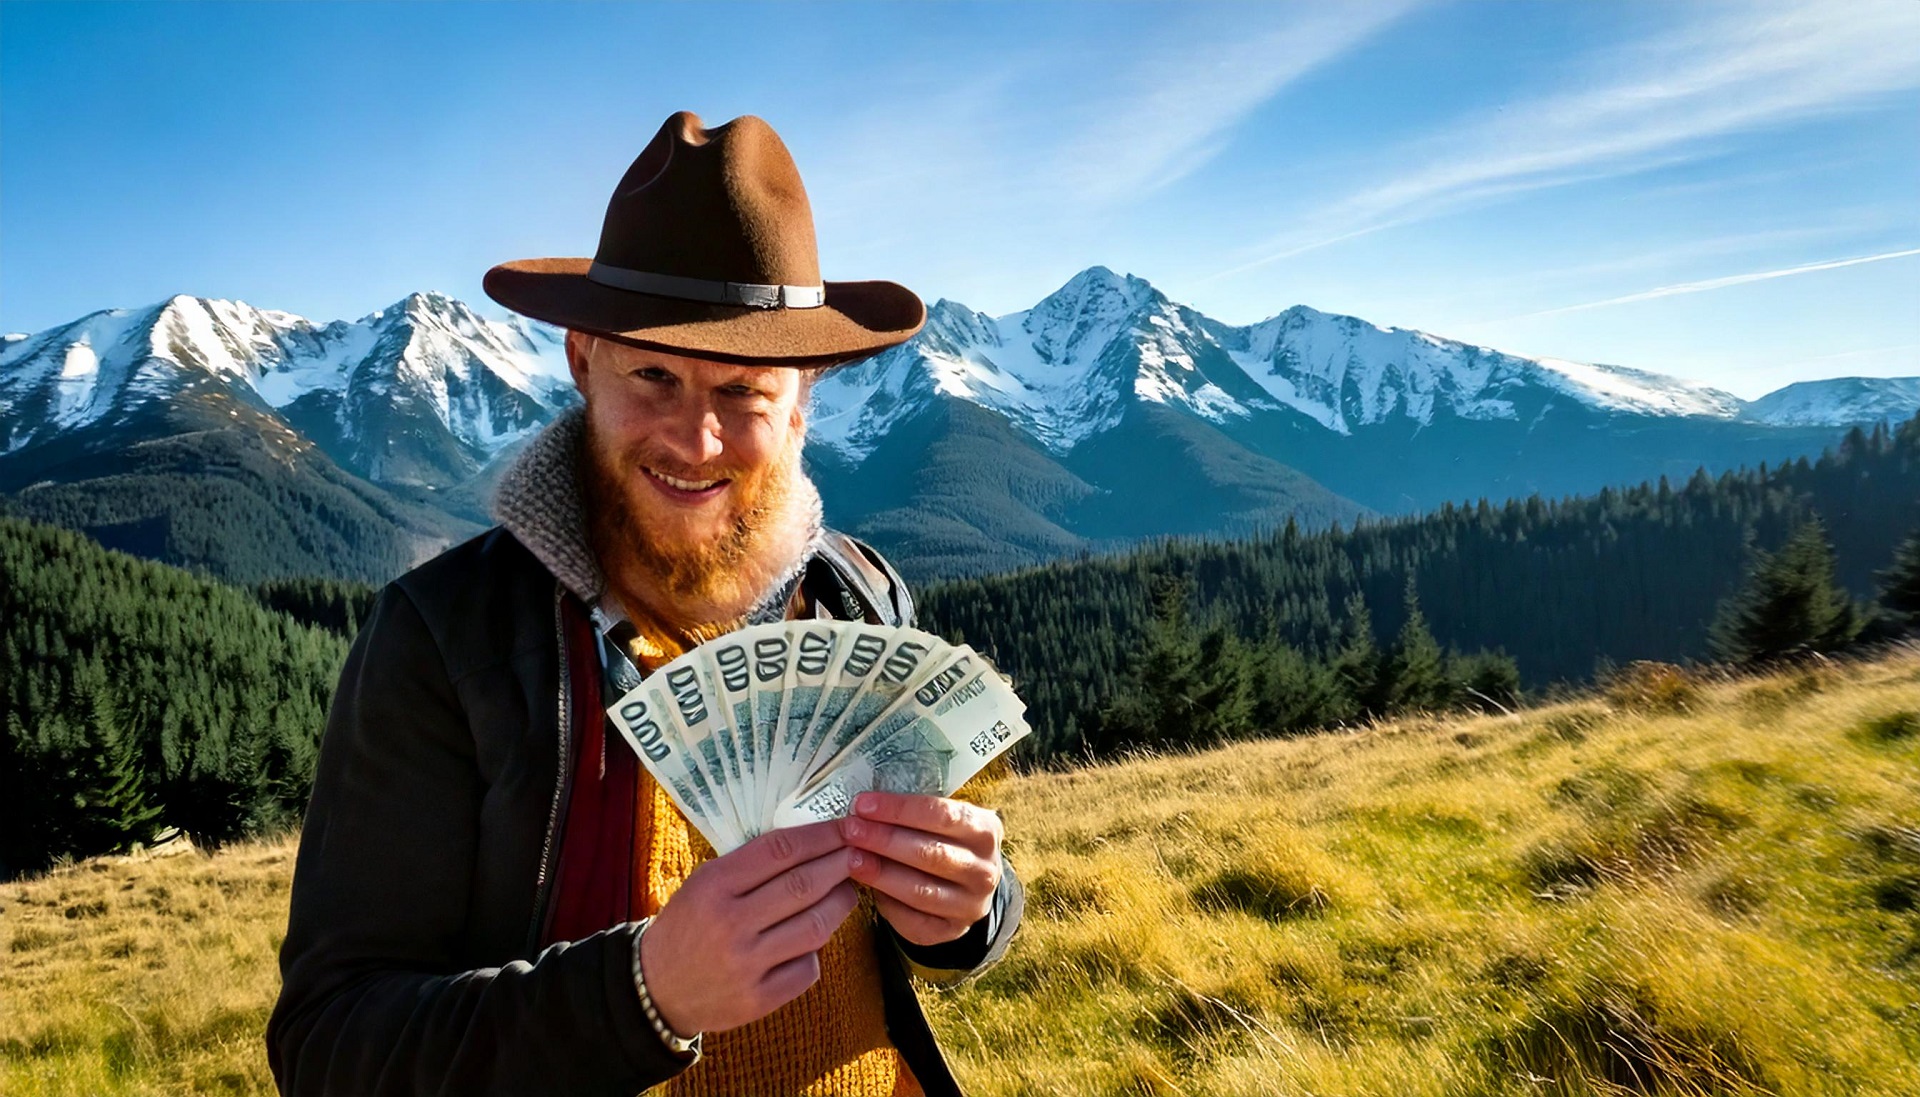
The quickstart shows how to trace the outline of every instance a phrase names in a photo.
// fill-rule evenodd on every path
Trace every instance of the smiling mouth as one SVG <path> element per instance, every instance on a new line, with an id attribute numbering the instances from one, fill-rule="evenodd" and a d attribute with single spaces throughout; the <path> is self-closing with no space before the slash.
<path id="1" fill-rule="evenodd" d="M 686 500 L 699 500 L 717 495 L 731 480 L 726 478 L 698 480 L 678 478 L 641 465 L 642 470 L 653 483 L 671 497 Z"/>

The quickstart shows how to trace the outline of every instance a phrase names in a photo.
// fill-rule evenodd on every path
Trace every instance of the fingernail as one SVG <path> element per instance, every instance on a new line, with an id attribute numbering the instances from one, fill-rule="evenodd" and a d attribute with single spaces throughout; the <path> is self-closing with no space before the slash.
<path id="1" fill-rule="evenodd" d="M 879 803 L 878 797 L 868 793 L 863 793 L 855 798 L 855 811 L 861 814 L 871 814 L 878 810 Z"/>
<path id="2" fill-rule="evenodd" d="M 847 818 L 843 824 L 843 837 L 849 840 L 858 839 L 865 834 L 865 826 L 859 819 Z"/>
<path id="3" fill-rule="evenodd" d="M 849 861 L 849 869 L 858 869 L 862 867 L 864 863 L 864 857 L 862 853 L 858 851 L 854 851 L 850 854 Z"/>

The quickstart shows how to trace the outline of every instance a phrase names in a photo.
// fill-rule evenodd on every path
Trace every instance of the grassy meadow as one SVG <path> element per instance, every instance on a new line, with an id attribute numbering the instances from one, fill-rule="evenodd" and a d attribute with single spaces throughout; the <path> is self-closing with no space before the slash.
<path id="1" fill-rule="evenodd" d="M 1004 964 L 960 989 L 923 994 L 961 1078 L 976 1095 L 1920 1094 L 1920 648 L 1763 678 L 1698 680 L 1658 668 L 1625 676 L 1606 693 L 1502 716 L 1402 720 L 1342 733 L 1010 778 L 993 789 L 1031 898 L 1023 934 Z M 103 858 L 0 889 L 0 1094 L 270 1093 L 260 1036 L 272 998 L 294 845 L 291 839 L 167 857 Z"/>

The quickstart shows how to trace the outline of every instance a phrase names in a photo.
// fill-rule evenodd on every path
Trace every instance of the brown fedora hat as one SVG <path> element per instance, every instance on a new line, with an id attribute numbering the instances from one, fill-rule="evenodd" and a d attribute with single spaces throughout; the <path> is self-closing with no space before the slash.
<path id="1" fill-rule="evenodd" d="M 504 263 L 489 270 L 482 285 L 490 298 L 523 315 L 642 347 L 748 365 L 823 366 L 867 357 L 910 339 L 925 324 L 925 305 L 910 289 L 889 281 L 822 282 L 810 206 L 796 166 L 785 144 L 766 122 L 749 114 L 708 130 L 691 111 L 672 114 L 630 167 L 611 197 L 595 258 L 538 258 Z"/>

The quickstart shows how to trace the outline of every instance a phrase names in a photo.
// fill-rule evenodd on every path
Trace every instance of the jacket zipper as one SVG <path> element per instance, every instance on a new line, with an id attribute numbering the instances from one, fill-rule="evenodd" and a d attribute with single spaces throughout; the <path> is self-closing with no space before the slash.
<path id="1" fill-rule="evenodd" d="M 570 682 L 567 647 L 562 610 L 564 588 L 556 582 L 554 605 L 554 621 L 558 660 L 557 715 L 558 719 L 556 780 L 536 880 L 536 901 L 529 933 L 529 952 L 537 949 L 550 897 L 550 870 L 554 844 L 567 784 L 571 775 L 570 750 Z"/>

